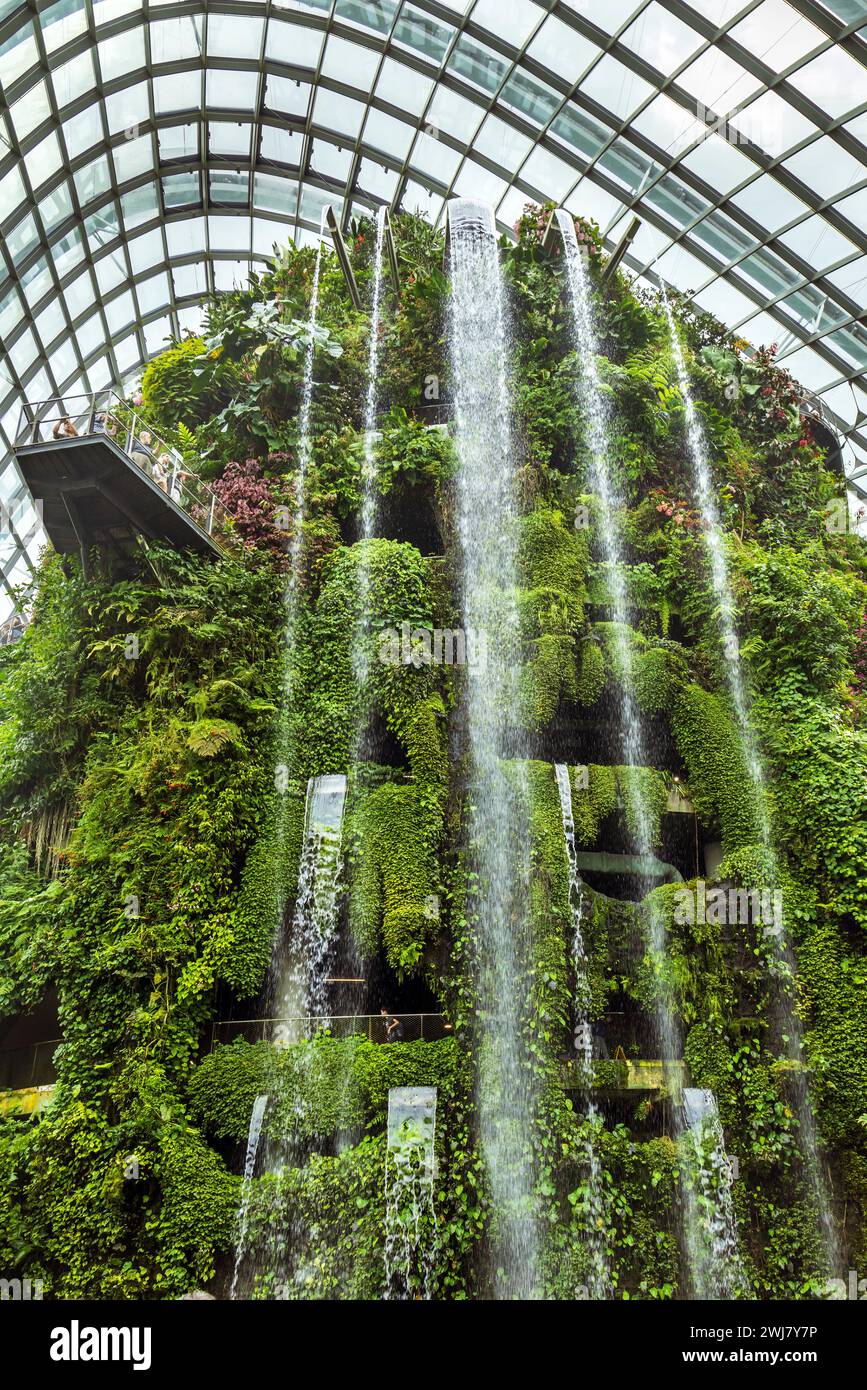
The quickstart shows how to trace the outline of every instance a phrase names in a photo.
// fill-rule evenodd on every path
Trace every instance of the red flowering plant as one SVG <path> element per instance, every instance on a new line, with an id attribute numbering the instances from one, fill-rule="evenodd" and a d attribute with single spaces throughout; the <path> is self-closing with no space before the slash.
<path id="1" fill-rule="evenodd" d="M 351 256 L 353 270 L 356 276 L 361 277 L 359 288 L 366 277 L 366 272 L 373 272 L 377 239 L 377 226 L 375 217 L 351 217 L 347 228 L 345 240 Z M 387 262 L 384 267 L 387 271 Z"/>
<path id="2" fill-rule="evenodd" d="M 776 365 L 777 344 L 763 347 L 750 356 L 745 354 L 743 340 L 732 339 L 728 346 L 706 345 L 699 350 L 699 361 L 711 370 L 722 383 L 725 398 L 745 420 L 756 437 L 764 442 L 777 441 L 782 435 L 788 444 L 798 448 L 814 447 L 814 441 L 808 422 L 802 411 L 805 399 L 804 391 L 788 372 Z"/>
<path id="3" fill-rule="evenodd" d="M 674 525 L 688 531 L 696 529 L 701 523 L 700 514 L 683 499 L 667 493 L 661 488 L 654 488 L 649 493 L 649 497 L 654 506 L 656 511 L 671 520 Z"/>
<path id="4" fill-rule="evenodd" d="M 553 201 L 542 204 L 526 204 L 523 213 L 514 225 L 514 231 L 522 244 L 541 245 L 552 214 L 557 206 Z M 589 257 L 595 262 L 600 262 L 602 254 L 602 237 L 598 225 L 588 219 L 572 216 L 579 248 L 585 248 Z M 554 255 L 559 256 L 561 252 L 561 242 L 558 234 L 552 249 Z"/>
<path id="5" fill-rule="evenodd" d="M 814 435 L 805 392 L 789 373 L 776 364 L 776 343 L 749 354 L 744 340 L 730 337 L 727 341 L 705 343 L 697 348 L 696 364 L 705 402 L 709 402 L 707 420 L 717 422 L 718 447 L 727 453 L 728 491 L 733 504 L 732 523 L 739 526 L 741 536 L 769 521 L 790 530 L 812 511 L 817 487 L 827 486 L 830 480 L 819 477 L 824 454 Z M 734 424 L 738 438 L 726 437 L 726 420 Z"/>
<path id="6" fill-rule="evenodd" d="M 804 392 L 788 372 L 776 365 L 775 360 L 778 349 L 776 343 L 757 351 L 752 359 L 751 366 L 760 386 L 752 399 L 753 415 L 763 422 L 769 434 L 778 434 L 782 431 L 797 431 L 799 440 L 809 441 L 809 437 L 803 433 L 803 424 L 800 407 L 804 400 Z"/>
<path id="7" fill-rule="evenodd" d="M 232 515 L 236 533 L 248 548 L 261 550 L 269 554 L 278 570 L 285 571 L 289 565 L 288 554 L 292 509 L 278 483 L 265 475 L 261 460 L 249 458 L 243 461 L 232 461 L 227 464 L 222 476 L 212 484 L 219 499 Z M 269 456 L 269 463 L 277 465 L 280 461 L 280 456 Z"/>
<path id="8" fill-rule="evenodd" d="M 867 686 L 867 609 L 862 614 L 856 633 L 852 659 L 853 673 L 849 688 L 851 693 L 854 697 L 862 697 Z"/>

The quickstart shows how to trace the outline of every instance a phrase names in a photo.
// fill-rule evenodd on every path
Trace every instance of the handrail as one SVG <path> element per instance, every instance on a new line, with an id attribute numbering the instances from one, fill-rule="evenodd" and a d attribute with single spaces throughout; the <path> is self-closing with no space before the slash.
<path id="1" fill-rule="evenodd" d="M 454 417 L 454 409 L 453 404 L 449 399 L 413 405 L 407 412 L 409 420 L 425 424 L 429 422 L 437 425 L 450 424 Z M 377 433 L 381 433 L 382 429 L 388 420 L 390 411 L 382 410 L 376 416 Z"/>
<path id="2" fill-rule="evenodd" d="M 212 490 L 184 466 L 183 456 L 156 433 L 116 391 L 110 388 L 103 391 L 22 404 L 15 440 L 15 448 L 48 442 L 47 433 L 53 439 L 107 436 L 117 445 L 137 468 L 163 491 L 169 500 L 185 512 L 198 528 L 224 547 L 230 545 L 227 527 L 232 515 Z"/>
<path id="3" fill-rule="evenodd" d="M 246 1041 L 264 1041 L 269 1039 L 284 1043 L 290 1041 L 302 1041 L 317 1032 L 328 1031 L 342 1037 L 360 1033 L 366 1034 L 370 1041 L 385 1041 L 386 1019 L 380 1014 L 324 1014 L 312 1016 L 275 1017 L 216 1021 L 211 1026 L 211 1051 L 219 1040 L 219 1033 L 234 1032 L 236 1037 L 246 1036 Z M 435 1040 L 452 1034 L 453 1027 L 442 1013 L 415 1012 L 411 1013 L 390 1013 L 387 1017 L 398 1020 L 403 1026 L 403 1041 L 420 1040 Z M 247 1034 L 251 1031 L 255 1035 L 251 1038 Z"/>
<path id="4" fill-rule="evenodd" d="M 382 1014 L 363 1014 L 354 1013 L 348 1014 L 300 1015 L 286 1016 L 267 1016 L 243 1019 L 216 1020 L 211 1027 L 230 1026 L 249 1024 L 264 1024 L 294 1022 L 302 1022 L 352 1020 L 380 1019 Z M 401 1019 L 423 1018 L 442 1019 L 446 1016 L 441 1012 L 415 1011 L 411 1013 L 400 1014 L 389 1011 L 389 1017 Z"/>
<path id="5" fill-rule="evenodd" d="M 53 1053 L 62 1043 L 64 1039 L 56 1038 L 28 1044 L 13 1048 L 0 1048 L 0 1091 L 17 1090 L 53 1084 L 56 1079 L 56 1070 L 53 1063 Z M 49 1055 L 45 1059 L 45 1049 L 50 1049 Z"/>

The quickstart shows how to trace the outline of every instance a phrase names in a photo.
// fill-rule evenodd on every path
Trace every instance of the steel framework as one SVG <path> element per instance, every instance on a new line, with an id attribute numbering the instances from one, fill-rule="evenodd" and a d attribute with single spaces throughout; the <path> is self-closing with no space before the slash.
<path id="1" fill-rule="evenodd" d="M 637 213 L 643 223 L 623 262 L 634 274 L 684 289 L 755 345 L 777 341 L 781 361 L 816 394 L 843 437 L 849 478 L 867 478 L 867 329 L 863 305 L 867 273 L 867 9 L 865 0 L 431 0 L 184 0 L 170 4 L 152 0 L 0 0 L 0 347 L 0 497 L 5 523 L 0 541 L 0 608 L 31 567 L 40 531 L 8 449 L 20 399 L 93 391 L 128 380 L 170 335 L 196 328 L 204 298 L 245 279 L 251 265 L 271 257 L 273 244 L 316 236 L 324 204 L 331 203 L 342 222 L 383 205 L 420 211 L 439 224 L 449 195 L 470 192 L 496 204 L 499 226 L 508 232 L 526 201 L 550 198 L 597 220 L 613 250 Z"/>

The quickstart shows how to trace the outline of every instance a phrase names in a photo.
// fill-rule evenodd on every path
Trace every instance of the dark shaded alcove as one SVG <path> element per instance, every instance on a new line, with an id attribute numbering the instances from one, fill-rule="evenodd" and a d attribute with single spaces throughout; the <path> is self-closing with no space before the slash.
<path id="1" fill-rule="evenodd" d="M 594 1060 L 605 1061 L 614 1060 L 620 1048 L 627 1058 L 652 1056 L 656 1050 L 652 1027 L 641 1006 L 625 992 L 614 990 L 609 996 L 606 1013 L 591 1023 L 591 1035 Z M 581 1020 L 573 1018 L 573 1038 L 575 1028 L 579 1026 Z"/>
<path id="2" fill-rule="evenodd" d="M 367 1006 L 366 1012 L 376 1016 L 384 1006 L 392 1015 L 441 1015 L 441 1006 L 424 979 L 417 976 L 409 976 L 399 980 L 385 958 L 384 952 L 380 951 L 367 964 L 368 981 L 366 990 Z M 416 1025 L 411 1018 L 404 1022 L 404 1040 L 412 1040 L 422 1035 L 427 1036 L 423 1024 Z M 442 1036 L 442 1027 L 427 1030 L 433 1036 Z"/>
<path id="3" fill-rule="evenodd" d="M 29 1012 L 0 1021 L 0 1088 L 15 1089 L 52 1084 L 56 1078 L 56 1070 L 53 1063 L 53 1053 L 60 1040 L 57 993 L 52 990 Z"/>
<path id="4" fill-rule="evenodd" d="M 584 882 L 592 889 L 620 901 L 639 902 L 653 888 L 659 886 L 662 879 L 656 876 L 652 877 L 626 872 L 605 872 L 582 868 L 581 875 Z"/>
<path id="5" fill-rule="evenodd" d="M 527 734 L 516 727 L 510 731 L 511 755 L 530 757 L 553 763 L 565 763 L 571 766 L 597 764 L 618 765 L 624 762 L 622 730 L 619 715 L 609 701 L 601 701 L 589 709 L 562 701 L 549 727 Z M 646 716 L 643 722 L 646 765 L 669 771 L 680 776 L 684 771 L 667 720 L 658 716 Z"/>
<path id="6" fill-rule="evenodd" d="M 641 1141 L 677 1133 L 670 1101 L 657 1092 L 628 1092 L 616 1094 L 594 1090 L 594 1100 L 610 1129 L 621 1123 L 630 1130 L 633 1141 Z"/>
<path id="7" fill-rule="evenodd" d="M 695 815 L 687 811 L 665 813 L 661 818 L 661 842 L 654 850 L 655 857 L 675 868 L 685 881 L 697 877 L 702 874 L 703 854 L 702 830 Z M 631 855 L 637 851 L 623 810 L 619 808 L 601 823 L 596 847 L 601 851 L 616 854 Z"/>
<path id="8" fill-rule="evenodd" d="M 384 538 L 413 545 L 423 556 L 440 555 L 445 551 L 434 505 L 428 488 L 417 485 L 394 490 L 383 498 L 380 504 L 377 532 Z"/>
<path id="9" fill-rule="evenodd" d="M 359 753 L 360 761 L 400 771 L 409 771 L 409 765 L 406 753 L 398 738 L 388 727 L 380 710 L 375 708 L 370 714 L 359 741 Z"/>

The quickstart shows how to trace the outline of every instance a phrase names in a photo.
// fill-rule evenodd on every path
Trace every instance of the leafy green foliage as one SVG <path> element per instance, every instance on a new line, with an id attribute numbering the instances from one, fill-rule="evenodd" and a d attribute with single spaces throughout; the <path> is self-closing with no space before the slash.
<path id="1" fill-rule="evenodd" d="M 760 840 L 754 792 L 745 757 L 732 717 L 721 697 L 690 683 L 679 692 L 672 713 L 672 727 L 679 752 L 687 767 L 689 793 L 704 823 L 720 830 L 724 850 L 735 849 Z"/>
<path id="2" fill-rule="evenodd" d="M 394 219 L 401 289 L 383 282 L 376 478 L 366 478 L 362 412 L 367 382 L 368 316 L 353 307 L 334 256 L 321 256 L 319 327 L 307 326 L 316 250 L 284 248 L 265 272 L 210 305 L 203 337 L 171 345 L 144 372 L 142 416 L 218 486 L 246 546 L 240 564 L 203 562 L 151 545 L 147 562 L 97 555 L 94 581 L 52 556 L 43 561 L 26 638 L 0 653 L 0 1015 L 15 1016 L 57 990 L 62 1038 L 54 1103 L 30 1120 L 9 1110 L 0 1120 L 0 1266 L 43 1278 L 52 1297 L 173 1297 L 208 1279 L 234 1243 L 239 1186 L 235 1146 L 244 1142 L 255 1097 L 266 1093 L 272 1138 L 303 1132 L 308 1158 L 252 1183 L 249 1213 L 252 1244 L 292 1219 L 302 1273 L 290 1297 L 382 1297 L 386 1117 L 390 1086 L 438 1087 L 436 1228 L 424 1217 L 436 1298 L 477 1296 L 495 1210 L 476 1139 L 472 1096 L 478 1041 L 473 967 L 477 885 L 467 863 L 466 749 L 452 708 L 462 699 L 463 671 L 385 656 L 396 634 L 459 627 L 452 439 L 420 412 L 448 398 L 442 233 L 403 213 Z M 627 684 L 655 751 L 675 744 L 693 806 L 696 863 L 702 840 L 723 839 L 725 877 L 746 888 L 780 884 L 799 972 L 793 981 L 753 924 L 681 920 L 675 884 L 634 905 L 583 887 L 584 1009 L 597 1027 L 626 1017 L 630 1060 L 641 1060 L 661 1001 L 681 1020 L 691 1084 L 712 1088 L 742 1177 L 733 1190 L 746 1273 L 756 1297 L 811 1297 L 822 1275 L 820 1239 L 799 1151 L 798 1088 L 809 1084 L 821 1140 L 832 1154 L 852 1260 L 867 1250 L 867 1088 L 864 668 L 867 551 L 857 536 L 829 534 L 825 505 L 837 490 L 801 412 L 802 394 L 768 349 L 753 356 L 691 301 L 675 305 L 714 473 L 748 688 L 767 781 L 776 855 L 763 846 L 749 768 L 729 704 L 667 324 L 656 300 L 616 275 L 602 280 L 599 230 L 579 220 L 600 332 L 599 374 L 611 411 L 630 626 L 615 631 L 599 547 L 599 499 L 586 492 L 589 473 L 559 250 L 542 245 L 551 207 L 527 208 L 502 256 L 513 308 L 519 628 L 493 631 L 519 669 L 521 699 L 509 723 L 553 757 L 570 725 L 613 724 Z M 648 1091 L 627 1114 L 621 1092 L 630 1070 L 621 1053 L 596 1067 L 597 1119 L 580 1104 L 568 1066 L 576 987 L 569 877 L 558 792 L 550 762 L 505 763 L 514 796 L 528 796 L 529 908 L 518 943 L 524 1076 L 536 1101 L 531 1147 L 545 1295 L 573 1299 L 587 1280 L 588 1142 L 599 1158 L 605 1202 L 601 1236 L 617 1298 L 672 1299 L 683 1285 L 677 1235 L 682 1153 L 664 1131 L 665 1095 Z M 371 978 L 422 977 L 456 1024 L 444 1042 L 376 1045 L 361 1036 L 201 1049 L 219 1008 L 257 1008 L 275 931 L 292 910 L 309 777 L 348 770 L 344 918 Z M 619 842 L 637 839 L 639 793 L 657 845 L 671 833 L 665 773 L 617 765 L 612 755 L 571 788 L 578 846 L 590 850 L 615 823 Z M 394 539 L 356 542 L 361 488 L 372 481 L 387 516 L 405 518 L 422 502 L 441 532 L 440 561 Z M 313 346 L 315 383 L 300 535 L 297 418 L 305 353 Z M 283 665 L 287 541 L 301 546 L 294 641 Z M 363 298 L 371 292 L 373 224 L 356 218 L 349 246 Z M 777 1025 L 781 993 L 802 1016 L 804 1064 L 786 1055 Z M 665 931 L 665 957 L 650 949 L 650 924 Z M 383 764 L 357 758 L 364 731 Z M 356 675 L 360 642 L 368 673 L 363 693 Z"/>

